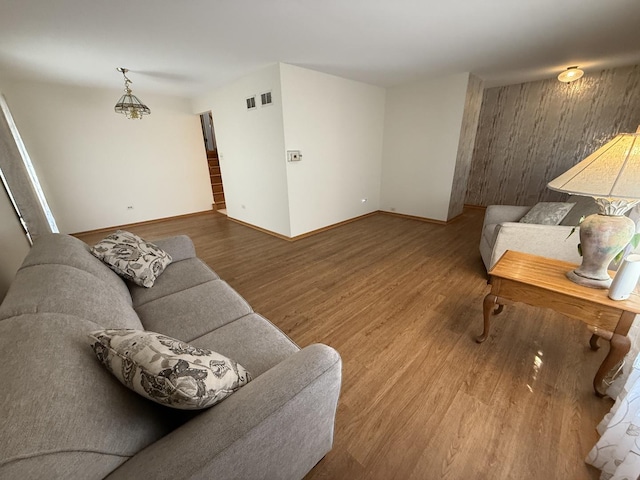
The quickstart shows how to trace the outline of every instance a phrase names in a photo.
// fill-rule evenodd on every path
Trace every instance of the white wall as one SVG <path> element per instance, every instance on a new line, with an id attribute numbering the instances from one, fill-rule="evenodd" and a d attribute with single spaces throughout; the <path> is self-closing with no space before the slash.
<path id="1" fill-rule="evenodd" d="M 289 216 L 280 77 L 279 65 L 274 64 L 194 100 L 193 111 L 197 112 L 212 111 L 214 126 L 218 148 L 228 216 L 285 236 L 291 236 Z M 260 106 L 260 94 L 271 90 L 273 104 L 265 107 Z M 255 94 L 257 109 L 247 110 L 245 100 Z"/>
<path id="2" fill-rule="evenodd" d="M 285 146 L 286 150 L 301 150 L 302 161 L 286 163 L 292 237 L 371 212 L 380 209 L 380 186 L 385 90 L 381 88 L 286 64 L 280 64 Z"/>
<path id="3" fill-rule="evenodd" d="M 286 236 L 293 237 L 377 210 L 384 210 L 446 221 L 449 208 L 469 77 L 468 73 L 427 80 L 416 84 L 385 89 L 286 64 L 268 67 L 194 100 L 193 112 L 212 111 L 218 144 L 228 213 L 231 217 Z M 247 112 L 245 98 L 267 91 L 272 91 L 274 104 Z M 286 162 L 286 150 L 299 150 L 303 154 L 301 162 Z"/>
<path id="4" fill-rule="evenodd" d="M 134 91 L 151 109 L 151 114 L 140 120 L 128 120 L 112 110 L 122 92 L 115 85 L 113 89 L 95 89 L 43 83 L 4 83 L 0 85 L 40 179 L 61 232 L 72 233 L 212 209 L 212 196 L 199 118 L 191 112 L 190 102 L 182 98 L 144 93 L 142 80 Z"/>
<path id="5" fill-rule="evenodd" d="M 0 290 L 0 302 L 1 302 L 16 272 L 29 250 L 29 244 L 6 192 L 1 183 L 0 186 Z"/>
<path id="6" fill-rule="evenodd" d="M 451 193 L 469 74 L 463 73 L 387 89 L 386 98 L 382 171 L 381 210 L 446 221 Z"/>

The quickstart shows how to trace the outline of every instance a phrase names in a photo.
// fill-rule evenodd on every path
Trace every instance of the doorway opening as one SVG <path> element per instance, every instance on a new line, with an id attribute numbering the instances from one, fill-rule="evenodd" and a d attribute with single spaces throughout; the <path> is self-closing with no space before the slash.
<path id="1" fill-rule="evenodd" d="M 224 188 L 215 135 L 215 131 L 213 125 L 213 117 L 211 111 L 200 114 L 200 119 L 202 128 L 203 138 L 205 145 L 210 181 L 213 195 L 213 206 L 214 210 L 222 214 L 226 215 L 226 206 L 224 194 Z"/>

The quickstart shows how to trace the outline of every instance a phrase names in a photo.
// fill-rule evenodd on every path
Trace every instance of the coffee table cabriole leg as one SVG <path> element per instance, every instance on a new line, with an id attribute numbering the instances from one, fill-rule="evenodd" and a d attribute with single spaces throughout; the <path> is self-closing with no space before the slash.
<path id="1" fill-rule="evenodd" d="M 593 386 L 597 396 L 602 397 L 606 394 L 606 386 L 603 387 L 603 381 L 606 376 L 618 363 L 622 361 L 630 349 L 630 340 L 626 335 L 636 314 L 625 311 L 622 314 L 614 333 L 609 340 L 610 345 L 608 354 L 603 361 L 594 378 Z M 593 349 L 593 335 L 590 342 Z M 594 335 L 597 335 L 597 329 Z"/>
<path id="2" fill-rule="evenodd" d="M 484 321 L 484 332 L 475 339 L 480 344 L 489 337 L 491 316 L 500 313 L 505 305 L 521 303 L 540 308 L 549 308 L 569 318 L 585 322 L 592 333 L 589 343 L 592 350 L 597 350 L 602 339 L 609 341 L 609 350 L 593 380 L 593 386 L 597 395 L 603 396 L 607 387 L 604 381 L 616 366 L 620 365 L 630 348 L 630 340 L 626 337 L 636 315 L 640 315 L 640 298 L 633 296 L 623 301 L 615 301 L 610 299 L 604 290 L 587 288 L 575 284 L 567 279 L 566 272 L 575 266 L 571 263 L 515 251 L 507 250 L 493 267 L 489 275 L 490 292 L 484 299 L 483 307 Z"/>
<path id="3" fill-rule="evenodd" d="M 490 330 L 490 319 L 492 315 L 498 315 L 503 311 L 504 305 L 499 297 L 491 293 L 490 293 L 485 296 L 483 303 L 484 328 L 482 334 L 476 338 L 476 343 L 483 343 L 488 337 Z"/>

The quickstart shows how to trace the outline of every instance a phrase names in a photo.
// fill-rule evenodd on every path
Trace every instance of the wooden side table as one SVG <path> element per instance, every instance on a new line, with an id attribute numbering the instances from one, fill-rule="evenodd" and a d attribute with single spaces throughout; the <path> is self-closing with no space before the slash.
<path id="1" fill-rule="evenodd" d="M 595 376 L 593 384 L 597 396 L 604 396 L 603 379 L 612 368 L 623 359 L 630 348 L 630 340 L 626 336 L 636 314 L 640 313 L 640 299 L 636 294 L 626 301 L 615 301 L 608 298 L 608 290 L 594 289 L 575 284 L 566 278 L 566 272 L 575 268 L 575 264 L 514 251 L 507 251 L 489 273 L 490 277 L 491 291 L 484 299 L 483 305 L 484 321 L 484 332 L 475 340 L 480 344 L 487 339 L 490 330 L 491 316 L 499 314 L 507 304 L 519 302 L 534 306 L 550 308 L 569 317 L 577 319 L 585 323 L 593 334 L 590 341 L 591 348 L 597 351 L 599 337 L 610 341 L 610 349 Z"/>

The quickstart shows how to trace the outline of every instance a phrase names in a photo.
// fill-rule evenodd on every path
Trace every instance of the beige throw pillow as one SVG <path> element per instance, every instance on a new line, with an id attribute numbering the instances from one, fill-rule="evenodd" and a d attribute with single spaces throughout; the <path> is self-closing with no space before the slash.
<path id="1" fill-rule="evenodd" d="M 525 223 L 545 225 L 558 225 L 569 212 L 574 207 L 575 203 L 554 202 L 539 202 L 523 217 L 520 219 L 520 223 Z"/>

